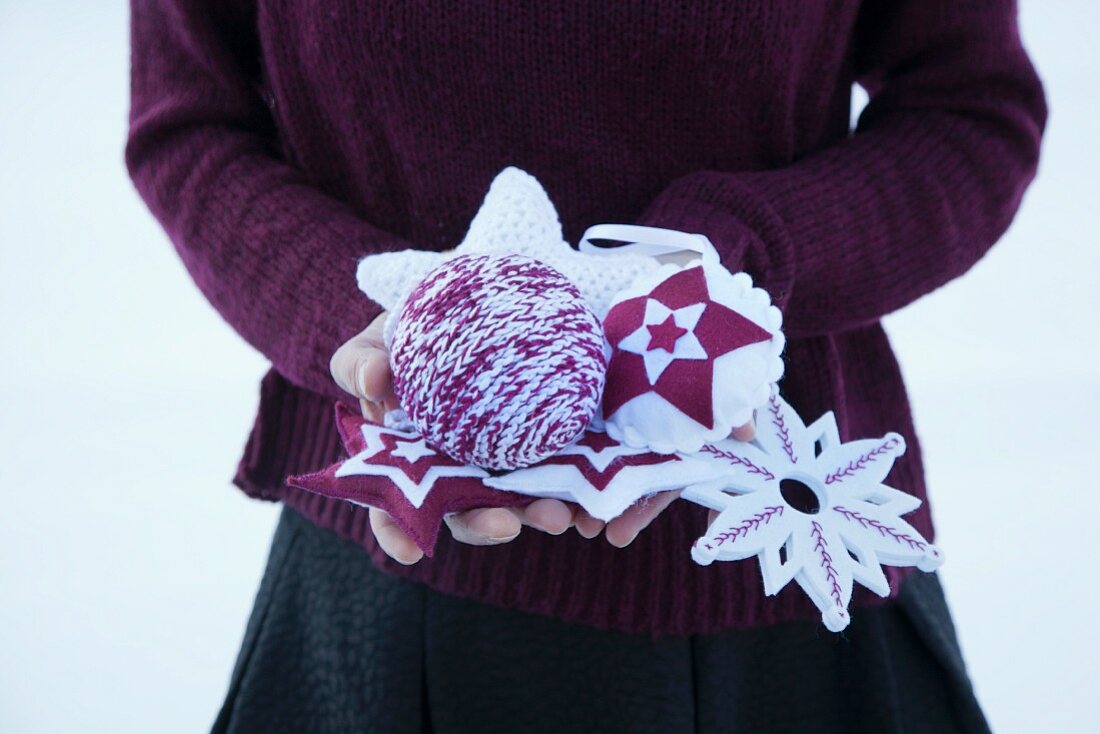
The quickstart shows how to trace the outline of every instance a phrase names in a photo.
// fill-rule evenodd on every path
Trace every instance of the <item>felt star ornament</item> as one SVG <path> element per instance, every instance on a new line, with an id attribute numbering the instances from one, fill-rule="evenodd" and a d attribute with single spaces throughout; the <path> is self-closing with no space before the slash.
<path id="1" fill-rule="evenodd" d="M 598 317 L 602 318 L 615 294 L 660 266 L 653 257 L 628 252 L 591 254 L 577 251 L 565 241 L 557 212 L 539 181 L 519 168 L 508 166 L 495 177 L 463 240 L 453 251 L 442 253 L 410 250 L 369 256 L 360 262 L 357 272 L 359 287 L 369 297 L 392 313 L 387 322 L 386 343 L 390 343 L 393 329 L 407 296 L 428 273 L 446 260 L 465 255 L 521 255 L 535 259 L 555 269 L 576 285 L 582 296 Z"/>
<path id="2" fill-rule="evenodd" d="M 766 400 L 772 382 L 778 379 L 784 366 L 779 356 L 784 343 L 780 314 L 763 291 L 754 287 L 746 274 L 731 275 L 719 265 L 705 261 L 683 269 L 668 265 L 616 297 L 604 321 L 604 333 L 612 349 L 602 407 L 606 428 L 613 437 L 631 445 L 662 452 L 696 453 L 704 442 L 722 439 L 734 428 L 751 420 L 753 410 Z"/>
<path id="3" fill-rule="evenodd" d="M 771 339 L 772 334 L 732 309 L 710 299 L 702 267 L 692 267 L 671 276 L 647 295 L 626 300 L 613 308 L 603 324 L 609 341 L 619 347 L 613 353 L 611 370 L 620 378 L 605 391 L 604 410 L 610 415 L 638 395 L 653 391 L 709 430 L 714 426 L 713 405 L 709 397 L 699 399 L 694 388 L 714 384 L 714 360 L 736 349 Z"/>
<path id="4" fill-rule="evenodd" d="M 881 565 L 914 566 L 929 572 L 943 563 L 942 553 L 900 516 L 918 508 L 920 500 L 882 483 L 897 457 L 902 455 L 906 447 L 901 435 L 891 433 L 879 438 L 841 443 L 833 413 L 828 413 L 808 427 L 786 401 L 773 394 L 757 419 L 757 437 L 751 444 L 730 439 L 703 446 L 698 458 L 725 468 L 723 478 L 687 487 L 680 496 L 720 512 L 691 550 L 693 558 L 700 564 L 758 556 L 766 594 L 773 595 L 794 579 L 821 610 L 823 622 L 833 632 L 849 625 L 848 606 L 856 580 L 882 597 L 891 591 Z"/>
<path id="5" fill-rule="evenodd" d="M 486 477 L 488 472 L 476 467 L 466 466 L 428 447 L 424 438 L 415 433 L 393 430 L 366 422 L 361 424 L 356 444 L 362 439 L 362 448 L 338 467 L 334 473 L 335 478 L 355 476 L 384 476 L 402 491 L 405 497 L 414 508 L 419 508 L 436 482 L 442 478 L 453 477 Z"/>
<path id="6" fill-rule="evenodd" d="M 319 472 L 289 478 L 287 483 L 305 490 L 362 506 L 376 507 L 387 512 L 401 530 L 411 537 L 420 549 L 430 556 L 438 536 L 440 526 L 445 515 L 479 507 L 516 506 L 531 503 L 531 498 L 489 488 L 481 481 L 489 475 L 485 470 L 462 464 L 432 449 L 417 433 L 387 428 L 369 422 L 354 411 L 340 403 L 336 410 L 337 427 L 350 457 Z"/>
<path id="7" fill-rule="evenodd" d="M 695 461 L 690 457 L 671 454 L 660 454 L 622 444 L 606 434 L 589 430 L 579 440 L 537 465 L 486 479 L 485 483 L 489 486 L 533 496 L 554 498 L 577 503 L 595 518 L 608 522 L 640 499 L 660 491 L 682 488 L 686 483 L 703 482 L 719 476 L 723 470 L 711 463 Z"/>

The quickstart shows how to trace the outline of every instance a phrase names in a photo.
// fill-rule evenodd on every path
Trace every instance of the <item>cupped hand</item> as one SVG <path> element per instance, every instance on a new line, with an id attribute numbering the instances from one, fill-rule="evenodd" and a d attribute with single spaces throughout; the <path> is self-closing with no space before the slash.
<path id="1" fill-rule="evenodd" d="M 336 351 L 330 362 L 330 372 L 336 383 L 345 391 L 358 398 L 364 418 L 380 424 L 386 412 L 400 407 L 393 390 L 388 353 L 382 336 L 387 313 L 382 313 L 363 331 L 351 338 Z M 576 507 L 554 499 L 538 499 L 523 508 L 479 508 L 447 516 L 445 522 L 456 540 L 473 545 L 494 545 L 508 542 L 516 538 L 525 525 L 555 535 L 563 533 L 577 521 L 579 530 L 585 518 L 575 518 Z M 376 508 L 369 508 L 369 521 L 380 548 L 396 561 L 408 565 L 418 562 L 423 554 L 412 539 L 399 528 L 389 514 Z M 593 537 L 602 528 L 601 524 L 589 537 Z"/>

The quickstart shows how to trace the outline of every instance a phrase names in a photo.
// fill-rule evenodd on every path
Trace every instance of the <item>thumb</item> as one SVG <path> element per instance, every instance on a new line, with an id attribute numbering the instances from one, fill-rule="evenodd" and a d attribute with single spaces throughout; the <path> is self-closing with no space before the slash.
<path id="1" fill-rule="evenodd" d="M 376 402 L 384 402 L 393 395 L 392 380 L 389 363 L 389 355 L 382 338 L 382 330 L 386 316 L 384 312 L 364 330 L 347 341 L 334 353 L 330 361 L 330 372 L 335 382 L 348 393 L 361 399 Z"/>

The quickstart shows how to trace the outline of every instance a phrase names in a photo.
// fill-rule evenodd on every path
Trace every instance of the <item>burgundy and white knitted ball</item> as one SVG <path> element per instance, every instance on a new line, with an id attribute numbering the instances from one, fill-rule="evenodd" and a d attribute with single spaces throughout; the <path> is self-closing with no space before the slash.
<path id="1" fill-rule="evenodd" d="M 452 258 L 434 269 L 410 293 L 400 311 L 390 345 L 394 390 L 409 418 L 430 445 L 459 461 L 493 469 L 513 469 L 537 463 L 573 442 L 587 426 L 597 410 L 604 386 L 606 363 L 602 325 L 573 284 L 558 271 L 532 258 L 514 255 L 471 255 Z"/>

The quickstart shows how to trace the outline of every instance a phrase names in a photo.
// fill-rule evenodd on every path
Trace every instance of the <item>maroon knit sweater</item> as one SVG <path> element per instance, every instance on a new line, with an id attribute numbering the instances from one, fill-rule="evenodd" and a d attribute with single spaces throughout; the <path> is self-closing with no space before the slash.
<path id="1" fill-rule="evenodd" d="M 251 496 L 279 500 L 368 549 L 381 567 L 450 593 L 602 627 L 663 634 L 697 633 L 819 615 L 793 583 L 776 597 L 764 597 L 756 562 L 694 565 L 688 550 L 705 525 L 705 509 L 678 501 L 624 551 L 571 532 L 555 537 L 529 530 L 505 546 L 476 548 L 442 537 L 435 557 L 405 569 L 378 552 L 363 510 L 286 487 L 284 478 L 332 463 L 342 453 L 332 420 L 333 401 L 344 397 L 328 376 L 330 354 L 379 312 L 356 288 L 355 265 L 366 254 L 403 248 L 446 249 L 461 240 L 495 173 L 511 164 L 537 176 L 559 209 L 567 240 L 597 222 L 633 222 L 703 233 L 715 244 L 730 270 L 747 270 L 783 307 L 789 343 L 782 393 L 808 420 L 834 409 L 845 440 L 899 431 L 911 447 L 887 481 L 924 499 L 921 456 L 899 370 L 879 319 L 965 272 L 1005 231 L 1036 168 L 1046 109 L 1042 87 L 1019 40 L 1014 3 L 1008 0 L 744 0 L 726 3 L 404 0 L 133 0 L 132 113 L 126 161 L 139 192 L 172 239 L 195 282 L 223 317 L 274 365 L 262 384 L 259 413 L 235 481 Z M 848 128 L 852 83 L 864 85 L 872 98 L 853 134 Z M 933 534 L 927 502 L 909 519 L 922 534 Z M 859 589 L 854 606 L 874 599 Z"/>

